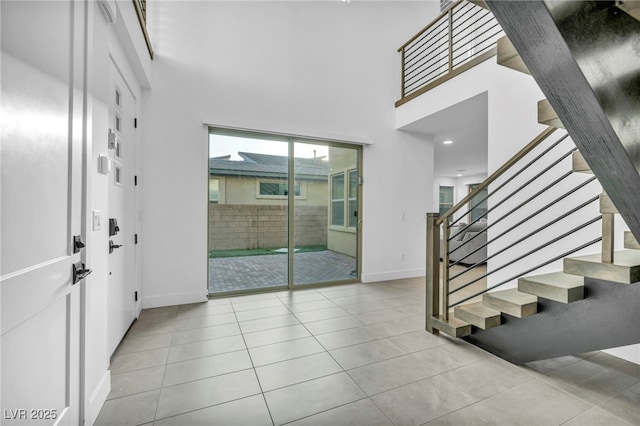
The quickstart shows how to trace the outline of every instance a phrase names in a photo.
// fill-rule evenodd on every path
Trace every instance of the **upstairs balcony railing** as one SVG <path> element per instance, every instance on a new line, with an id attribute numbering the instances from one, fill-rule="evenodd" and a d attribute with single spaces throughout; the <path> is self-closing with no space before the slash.
<path id="1" fill-rule="evenodd" d="M 397 107 L 455 76 L 496 55 L 496 41 L 504 34 L 499 24 L 490 11 L 476 4 L 463 0 L 457 2 L 453 7 L 440 15 L 398 49 L 401 55 L 401 99 L 395 103 Z"/>
<path id="2" fill-rule="evenodd" d="M 138 18 L 145 40 L 150 56 L 153 60 L 153 51 L 151 43 L 150 38 L 147 31 L 147 0 L 133 0 L 133 2 Z"/>

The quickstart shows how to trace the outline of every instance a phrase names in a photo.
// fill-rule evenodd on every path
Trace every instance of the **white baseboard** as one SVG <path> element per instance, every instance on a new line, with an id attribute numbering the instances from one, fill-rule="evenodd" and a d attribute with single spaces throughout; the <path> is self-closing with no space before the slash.
<path id="1" fill-rule="evenodd" d="M 85 424 L 89 425 L 93 425 L 99 413 L 103 406 L 110 391 L 111 382 L 110 381 L 110 370 L 107 370 L 104 374 L 98 385 L 89 398 L 87 410 L 85 413 Z"/>
<path id="2" fill-rule="evenodd" d="M 169 306 L 194 303 L 206 302 L 208 299 L 205 288 L 202 292 L 194 293 L 177 293 L 157 296 L 143 297 L 142 302 L 142 308 L 145 309 Z"/>
<path id="3" fill-rule="evenodd" d="M 418 269 L 405 270 L 374 273 L 363 273 L 361 276 L 361 280 L 363 283 L 385 281 L 391 280 L 413 278 L 423 276 L 425 275 L 425 270 L 423 267 Z"/>

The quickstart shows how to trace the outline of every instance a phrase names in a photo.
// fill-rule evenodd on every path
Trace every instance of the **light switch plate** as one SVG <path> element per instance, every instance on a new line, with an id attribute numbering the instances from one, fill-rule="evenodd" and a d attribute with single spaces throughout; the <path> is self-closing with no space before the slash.
<path id="1" fill-rule="evenodd" d="M 93 227 L 93 231 L 97 231 L 101 230 L 102 226 L 102 222 L 101 211 L 99 210 L 93 210 L 92 221 Z"/>

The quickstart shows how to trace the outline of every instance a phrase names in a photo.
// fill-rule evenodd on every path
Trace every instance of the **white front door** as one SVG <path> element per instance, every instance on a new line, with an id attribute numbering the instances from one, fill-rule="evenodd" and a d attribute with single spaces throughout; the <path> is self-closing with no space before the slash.
<path id="1" fill-rule="evenodd" d="M 83 279 L 74 284 L 72 266 L 82 269 L 85 248 L 75 248 L 74 235 L 85 241 L 84 210 L 86 186 L 82 183 L 86 156 L 83 120 L 84 62 L 84 3 L 69 1 L 48 2 L 2 1 L 0 5 L 2 50 L 1 73 L 1 250 L 0 254 L 1 318 L 1 399 L 0 424 L 58 424 L 75 425 L 81 423 L 80 327 Z"/>
<path id="2" fill-rule="evenodd" d="M 115 134 L 115 142 L 111 145 L 109 152 L 113 165 L 108 191 L 109 201 L 109 226 L 108 289 L 108 344 L 109 354 L 114 351 L 135 318 L 135 225 L 134 209 L 135 129 L 134 125 L 135 115 L 135 99 L 124 79 L 120 73 L 116 64 L 112 62 L 110 73 L 112 78 L 111 103 L 109 110 L 111 131 Z"/>

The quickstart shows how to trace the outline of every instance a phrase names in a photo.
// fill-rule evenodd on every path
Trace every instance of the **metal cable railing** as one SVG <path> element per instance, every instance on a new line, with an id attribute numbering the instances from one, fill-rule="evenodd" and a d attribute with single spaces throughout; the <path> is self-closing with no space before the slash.
<path id="1" fill-rule="evenodd" d="M 433 331 L 433 319 L 447 320 L 451 309 L 581 250 L 603 240 L 601 236 L 595 238 L 590 227 L 604 220 L 597 208 L 599 195 L 593 196 L 598 181 L 595 176 L 574 173 L 567 164 L 576 149 L 566 133 L 553 141 L 549 136 L 556 130 L 549 127 L 451 209 L 442 215 L 429 213 L 427 229 L 427 329 Z M 482 210 L 467 224 L 462 221 L 483 205 Z"/>
<path id="2" fill-rule="evenodd" d="M 497 39 L 503 35 L 502 29 L 490 11 L 470 2 L 460 0 L 451 8 L 439 16 L 398 49 L 401 54 L 402 73 L 401 98 L 395 105 L 398 106 L 461 72 L 474 66 L 495 55 Z"/>

